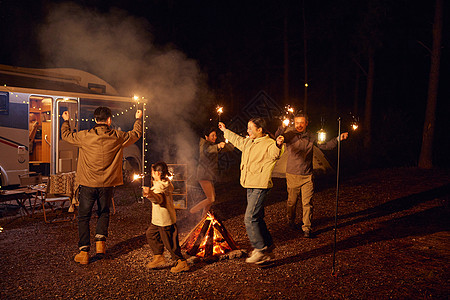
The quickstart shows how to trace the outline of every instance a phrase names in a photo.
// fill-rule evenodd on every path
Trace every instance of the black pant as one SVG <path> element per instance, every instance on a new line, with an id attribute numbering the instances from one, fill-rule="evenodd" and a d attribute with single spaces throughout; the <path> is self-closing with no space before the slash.
<path id="1" fill-rule="evenodd" d="M 92 187 L 80 186 L 79 193 L 78 225 L 79 237 L 78 245 L 80 249 L 82 246 L 85 250 L 89 250 L 90 244 L 90 230 L 89 225 L 93 207 L 96 202 L 97 204 L 97 211 L 98 219 L 96 229 L 96 235 L 100 235 L 106 237 L 108 236 L 109 217 L 111 201 L 113 194 L 113 187 L 97 188 Z"/>
<path id="2" fill-rule="evenodd" d="M 147 230 L 146 233 L 147 240 L 154 255 L 162 255 L 164 251 L 164 246 L 170 252 L 172 259 L 177 260 L 184 259 L 182 255 L 178 237 L 178 232 L 177 225 L 175 224 L 168 226 L 163 227 L 151 224 Z"/>

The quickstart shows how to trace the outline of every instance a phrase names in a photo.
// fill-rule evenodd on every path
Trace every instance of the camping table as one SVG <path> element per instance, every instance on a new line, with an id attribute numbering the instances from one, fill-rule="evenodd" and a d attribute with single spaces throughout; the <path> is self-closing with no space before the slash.
<path id="1" fill-rule="evenodd" d="M 26 188 L 22 188 L 11 190 L 3 190 L 0 194 L 0 202 L 4 202 L 14 200 L 16 200 L 20 207 L 24 210 L 28 217 L 32 215 L 32 213 L 30 214 L 25 205 L 26 200 L 29 200 L 31 207 L 31 199 L 39 190 L 40 189 L 36 189 L 27 187 Z"/>

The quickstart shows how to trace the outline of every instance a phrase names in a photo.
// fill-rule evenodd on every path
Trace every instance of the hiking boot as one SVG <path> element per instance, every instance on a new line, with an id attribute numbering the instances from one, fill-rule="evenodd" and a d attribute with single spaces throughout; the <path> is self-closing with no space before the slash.
<path id="1" fill-rule="evenodd" d="M 89 262 L 89 253 L 85 251 L 80 251 L 80 253 L 75 256 L 74 261 L 77 262 L 81 264 L 88 264 Z"/>
<path id="2" fill-rule="evenodd" d="M 104 241 L 96 241 L 96 253 L 99 254 L 105 254 L 106 252 L 106 242 Z"/>
<path id="3" fill-rule="evenodd" d="M 271 258 L 271 257 L 267 251 L 262 250 L 254 249 L 251 254 L 246 260 L 247 263 L 261 264 L 270 260 Z"/>
<path id="4" fill-rule="evenodd" d="M 174 267 L 173 267 L 169 270 L 173 273 L 177 273 L 190 270 L 189 269 L 189 265 L 188 265 L 186 260 L 183 260 L 179 259 Z"/>
<path id="5" fill-rule="evenodd" d="M 161 267 L 165 265 L 166 263 L 166 261 L 163 255 L 154 255 L 154 256 L 153 260 L 146 265 L 147 268 L 152 269 L 159 267 Z"/>

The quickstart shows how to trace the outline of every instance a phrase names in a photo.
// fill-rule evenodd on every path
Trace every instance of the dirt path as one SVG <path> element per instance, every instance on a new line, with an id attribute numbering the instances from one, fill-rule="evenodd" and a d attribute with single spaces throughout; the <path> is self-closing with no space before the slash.
<path id="1" fill-rule="evenodd" d="M 450 172 L 439 170 L 425 171 L 412 168 L 372 170 L 351 178 L 343 178 L 340 187 L 339 224 L 337 235 L 336 276 L 331 275 L 333 248 L 335 193 L 332 179 L 318 180 L 316 186 L 314 224 L 318 236 L 312 240 L 303 238 L 301 231 L 288 229 L 284 221 L 285 180 L 277 179 L 266 208 L 266 221 L 277 245 L 275 262 L 262 268 L 246 264 L 243 258 L 207 263 L 202 262 L 192 265 L 189 272 L 176 275 L 170 273 L 168 269 L 148 271 L 144 266 L 152 256 L 144 235 L 150 219 L 150 205 L 136 203 L 129 189 L 123 188 L 117 192 L 117 213 L 111 217 L 110 233 L 106 258 L 92 261 L 88 266 L 82 266 L 72 261 L 77 251 L 77 228 L 75 223 L 45 224 L 41 215 L 1 223 L 4 231 L 0 233 L 0 260 L 1 264 L 0 299 L 186 299 L 284 299 L 339 298 L 346 299 L 377 298 L 436 298 L 447 299 L 450 291 L 448 266 L 450 257 L 449 211 Z M 243 220 L 245 205 L 245 192 L 236 182 L 217 184 L 217 199 L 214 209 L 238 244 L 245 249 L 249 248 Z M 178 211 L 181 240 L 196 223 L 200 216 L 192 216 L 186 211 Z M 90 227 L 96 226 L 94 219 Z"/>

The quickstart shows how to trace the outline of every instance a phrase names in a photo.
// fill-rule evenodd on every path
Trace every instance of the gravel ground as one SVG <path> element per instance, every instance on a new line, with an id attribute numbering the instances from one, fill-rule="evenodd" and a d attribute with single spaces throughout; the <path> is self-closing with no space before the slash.
<path id="1" fill-rule="evenodd" d="M 192 264 L 189 273 L 171 274 L 168 267 L 158 270 L 147 270 L 144 265 L 153 257 L 144 235 L 150 220 L 151 211 L 149 203 L 136 203 L 132 187 L 122 187 L 116 191 L 116 214 L 112 215 L 106 255 L 103 259 L 91 258 L 90 265 L 79 265 L 72 260 L 77 251 L 77 226 L 75 222 L 44 224 L 41 212 L 32 217 L 2 218 L 0 222 L 3 229 L 0 233 L 0 258 L 1 262 L 0 299 L 236 299 L 332 299 L 437 298 L 448 299 L 450 289 L 448 268 L 450 255 L 449 220 L 450 170 L 420 170 L 411 167 L 384 170 L 371 170 L 354 176 L 341 179 L 336 251 L 336 273 L 332 275 L 335 199 L 334 178 L 324 178 L 316 181 L 314 224 L 317 235 L 314 239 L 304 239 L 301 230 L 288 229 L 284 219 L 286 192 L 284 179 L 276 179 L 266 207 L 266 221 L 276 244 L 276 258 L 271 264 L 261 267 L 246 264 L 244 258 L 239 258 L 208 262 L 201 261 Z M 247 251 L 250 247 L 243 222 L 245 206 L 245 190 L 235 182 L 216 184 L 217 200 L 213 208 L 239 246 Z M 202 217 L 178 210 L 178 221 L 181 241 Z M 92 231 L 96 221 L 94 217 L 91 226 Z"/>

